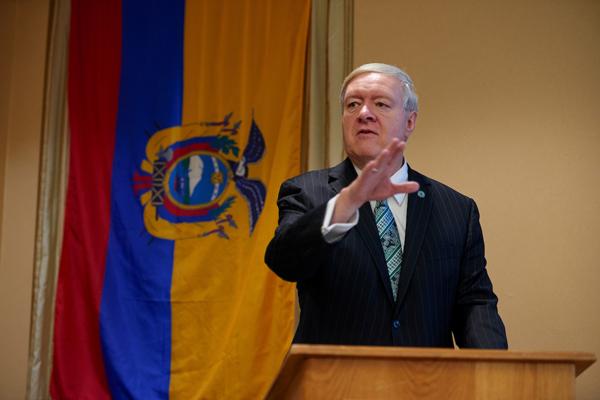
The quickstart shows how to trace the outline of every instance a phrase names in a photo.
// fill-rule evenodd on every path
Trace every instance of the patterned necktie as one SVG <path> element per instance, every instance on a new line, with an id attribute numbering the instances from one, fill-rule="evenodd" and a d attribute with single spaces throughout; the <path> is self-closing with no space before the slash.
<path id="1" fill-rule="evenodd" d="M 402 247 L 397 227 L 390 209 L 386 200 L 376 202 L 375 213 L 375 218 L 386 261 L 394 298 L 396 301 L 402 260 Z"/>

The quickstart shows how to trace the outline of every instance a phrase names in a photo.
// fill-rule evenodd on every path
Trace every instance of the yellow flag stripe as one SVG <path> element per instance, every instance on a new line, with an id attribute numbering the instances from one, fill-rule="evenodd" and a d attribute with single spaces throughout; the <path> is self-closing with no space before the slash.
<path id="1" fill-rule="evenodd" d="M 227 228 L 228 239 L 213 235 L 176 241 L 171 295 L 172 303 L 172 343 L 170 395 L 174 398 L 262 398 L 269 387 L 290 344 L 293 327 L 295 294 L 293 285 L 280 280 L 271 273 L 263 262 L 264 251 L 277 223 L 276 197 L 281 181 L 300 171 L 300 140 L 305 59 L 310 5 L 309 1 L 262 0 L 258 1 L 187 1 L 185 22 L 183 125 L 207 121 L 217 121 L 232 112 L 231 122 L 241 121 L 236 138 L 241 152 L 245 148 L 252 119 L 256 121 L 266 141 L 266 151 L 262 160 L 249 166 L 248 178 L 262 181 L 268 189 L 265 207 L 251 236 L 249 232 L 248 205 L 231 182 L 224 195 L 237 197 L 229 211 L 238 228 Z"/>

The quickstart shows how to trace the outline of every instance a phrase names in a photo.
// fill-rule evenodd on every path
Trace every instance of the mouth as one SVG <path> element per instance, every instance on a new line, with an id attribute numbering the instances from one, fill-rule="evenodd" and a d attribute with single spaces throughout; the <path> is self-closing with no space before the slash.
<path id="1" fill-rule="evenodd" d="M 357 133 L 358 136 L 365 135 L 378 135 L 377 132 L 374 131 L 369 129 L 360 129 Z"/>

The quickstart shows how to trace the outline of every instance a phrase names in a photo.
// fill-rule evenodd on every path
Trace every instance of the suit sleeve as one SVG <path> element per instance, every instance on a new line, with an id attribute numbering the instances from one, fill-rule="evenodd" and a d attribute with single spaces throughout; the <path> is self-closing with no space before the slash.
<path id="1" fill-rule="evenodd" d="M 475 202 L 471 200 L 469 216 L 467 238 L 461 264 L 461 270 L 454 313 L 453 330 L 456 342 L 459 347 L 486 348 L 492 348 L 507 349 L 507 342 L 505 328 L 497 310 L 497 298 L 493 291 L 492 284 L 486 269 L 486 265 L 483 236 L 479 220 L 479 213 Z"/>
<path id="2" fill-rule="evenodd" d="M 303 184 L 296 179 L 285 181 L 281 186 L 278 198 L 279 216 L 279 224 L 274 236 L 267 248 L 264 260 L 271 270 L 284 280 L 291 281 L 298 281 L 311 278 L 325 261 L 328 249 L 336 245 L 327 243 L 324 239 L 321 230 L 328 199 L 324 199 L 320 204 L 315 204 L 314 195 L 309 195 Z"/>

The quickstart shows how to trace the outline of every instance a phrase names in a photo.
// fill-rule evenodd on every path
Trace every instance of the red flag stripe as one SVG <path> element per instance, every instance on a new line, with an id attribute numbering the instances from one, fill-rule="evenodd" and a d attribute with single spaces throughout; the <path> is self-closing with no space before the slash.
<path id="1" fill-rule="evenodd" d="M 111 176 L 114 149 L 121 57 L 121 0 L 96 1 L 92 0 L 72 0 L 71 19 L 68 94 L 70 137 L 70 159 L 63 245 L 56 300 L 53 367 L 51 385 L 51 396 L 58 399 L 97 399 L 110 398 L 99 339 L 99 309 L 104 276 L 110 218 Z"/>

